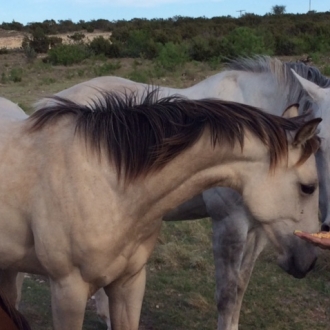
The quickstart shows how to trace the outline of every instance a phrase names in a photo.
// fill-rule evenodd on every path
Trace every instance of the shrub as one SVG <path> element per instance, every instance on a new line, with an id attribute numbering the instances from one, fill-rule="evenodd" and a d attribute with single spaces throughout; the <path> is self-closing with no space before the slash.
<path id="1" fill-rule="evenodd" d="M 23 52 L 25 57 L 28 62 L 32 62 L 37 58 L 37 54 L 33 48 L 28 45 L 23 48 Z"/>
<path id="2" fill-rule="evenodd" d="M 64 44 L 56 47 L 50 50 L 49 50 L 48 54 L 47 61 L 55 65 L 70 65 L 81 62 L 85 59 L 89 57 L 93 54 L 88 47 L 82 44 L 64 45 Z"/>
<path id="3" fill-rule="evenodd" d="M 184 44 L 179 45 L 171 42 L 169 42 L 164 45 L 160 50 L 159 54 L 156 59 L 156 64 L 167 70 L 172 70 L 183 64 L 188 61 L 188 57 L 186 48 Z"/>
<path id="4" fill-rule="evenodd" d="M 135 30 L 131 31 L 130 32 L 127 39 L 125 43 L 124 54 L 122 55 L 129 57 L 135 58 L 140 57 L 141 53 L 143 53 L 144 50 L 147 43 L 149 39 L 149 37 L 145 31 L 139 31 L 141 30 L 133 31 Z"/>
<path id="5" fill-rule="evenodd" d="M 85 35 L 83 33 L 79 32 L 75 32 L 75 33 L 71 35 L 67 35 L 69 36 L 67 37 L 75 42 L 82 42 L 82 41 L 85 37 Z"/>
<path id="6" fill-rule="evenodd" d="M 322 70 L 322 73 L 326 76 L 330 76 L 330 65 L 326 65 Z"/>
<path id="7" fill-rule="evenodd" d="M 100 55 L 102 54 L 110 58 L 118 58 L 120 55 L 120 49 L 118 44 L 116 43 L 111 43 L 109 39 L 106 39 L 102 36 L 101 36 L 94 38 L 89 44 L 89 48 L 92 50 L 95 55 Z"/>
<path id="8" fill-rule="evenodd" d="M 298 48 L 295 41 L 291 38 L 288 37 L 284 35 L 280 35 L 282 36 L 276 36 L 275 39 L 275 55 L 283 55 L 287 56 L 294 55 L 298 55 L 299 53 Z"/>
<path id="9" fill-rule="evenodd" d="M 132 80 L 136 82 L 145 83 L 149 83 L 150 75 L 151 74 L 145 71 L 138 70 L 134 69 L 128 76 L 128 79 Z"/>
<path id="10" fill-rule="evenodd" d="M 221 43 L 223 55 L 230 57 L 247 56 L 251 56 L 257 54 L 271 54 L 272 50 L 267 48 L 263 37 L 259 35 L 252 29 L 244 27 L 239 27 L 235 29 L 224 38 L 223 38 Z"/>
<path id="11" fill-rule="evenodd" d="M 22 81 L 23 71 L 21 68 L 13 68 L 10 72 L 9 79 L 14 82 L 20 82 Z"/>
<path id="12" fill-rule="evenodd" d="M 50 37 L 48 37 L 49 41 L 50 48 L 53 48 L 61 44 L 62 44 L 62 38 L 54 36 Z"/>
<path id="13" fill-rule="evenodd" d="M 32 33 L 32 39 L 27 38 L 25 41 L 31 48 L 33 48 L 36 53 L 47 53 L 47 52 L 49 48 L 49 39 L 45 34 L 43 30 L 39 27 L 37 27 Z M 23 48 L 25 47 L 22 44 Z M 24 40 L 23 38 L 23 42 L 24 44 Z"/>
<path id="14" fill-rule="evenodd" d="M 117 62 L 111 62 L 105 63 L 99 66 L 94 67 L 94 72 L 96 76 L 103 76 L 111 74 L 115 71 L 121 68 L 121 64 L 120 61 L 115 61 Z"/>
<path id="15" fill-rule="evenodd" d="M 208 60 L 211 56 L 212 52 L 210 48 L 208 40 L 204 38 L 199 37 L 195 37 L 192 41 L 192 43 L 189 50 L 189 57 L 193 60 L 200 61 L 204 61 Z"/>
<path id="16" fill-rule="evenodd" d="M 8 80 L 8 79 L 5 73 L 3 71 L 1 75 L 1 80 L 0 80 L 2 84 L 6 84 Z"/>

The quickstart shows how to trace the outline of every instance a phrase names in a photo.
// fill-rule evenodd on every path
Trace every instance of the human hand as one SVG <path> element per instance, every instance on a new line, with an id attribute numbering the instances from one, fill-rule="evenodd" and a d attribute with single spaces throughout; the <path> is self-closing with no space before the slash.
<path id="1" fill-rule="evenodd" d="M 323 249 L 330 249 L 330 232 L 326 232 L 312 233 L 312 234 L 297 230 L 294 233 L 295 235 L 304 240 L 310 243 Z"/>

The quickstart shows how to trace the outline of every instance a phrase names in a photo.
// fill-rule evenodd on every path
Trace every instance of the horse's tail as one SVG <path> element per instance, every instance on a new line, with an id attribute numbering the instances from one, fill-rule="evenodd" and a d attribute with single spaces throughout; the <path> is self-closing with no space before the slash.
<path id="1" fill-rule="evenodd" d="M 0 288 L 0 328 L 6 330 L 31 330 L 31 328 L 29 324 L 23 315 L 18 311 L 11 304 L 5 295 Z"/>

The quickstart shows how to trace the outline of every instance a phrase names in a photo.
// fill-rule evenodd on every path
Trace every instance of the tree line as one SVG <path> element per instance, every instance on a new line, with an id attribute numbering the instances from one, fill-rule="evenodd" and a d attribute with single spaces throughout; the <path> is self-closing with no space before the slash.
<path id="1" fill-rule="evenodd" d="M 247 13 L 236 19 L 230 16 L 220 16 L 211 18 L 201 17 L 196 18 L 179 16 L 166 19 L 147 19 L 137 18 L 130 20 L 123 20 L 111 21 L 103 19 L 87 21 L 81 20 L 75 23 L 70 20 L 46 20 L 42 22 L 35 22 L 24 25 L 14 21 L 10 23 L 2 22 L 0 28 L 30 33 L 23 43 L 23 49 L 36 52 L 48 52 L 50 61 L 55 58 L 63 52 L 69 53 L 72 47 L 76 47 L 76 54 L 80 53 L 84 57 L 101 54 L 111 58 L 131 57 L 135 58 L 160 59 L 165 56 L 168 62 L 172 58 L 176 61 L 194 60 L 203 61 L 221 60 L 244 55 L 264 54 L 277 56 L 322 53 L 330 52 L 330 12 L 310 12 L 306 14 L 285 14 L 285 9 L 280 6 L 273 6 L 273 12 L 263 16 Z M 111 32 L 111 40 L 100 37 L 85 45 L 81 40 L 85 32 L 92 32 L 96 30 Z M 66 33 L 72 38 L 72 45 L 63 45 L 61 39 L 55 36 L 61 33 Z"/>

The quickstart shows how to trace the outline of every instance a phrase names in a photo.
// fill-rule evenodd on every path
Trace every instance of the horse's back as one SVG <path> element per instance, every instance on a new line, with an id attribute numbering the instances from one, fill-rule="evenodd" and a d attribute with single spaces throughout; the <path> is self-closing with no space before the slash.
<path id="1" fill-rule="evenodd" d="M 88 105 L 102 97 L 102 92 L 108 91 L 112 91 L 122 93 L 136 92 L 139 93 L 144 91 L 148 88 L 146 84 L 138 83 L 124 78 L 113 76 L 106 76 L 102 77 L 98 77 L 78 84 L 68 88 L 55 94 L 57 96 L 68 99 L 79 104 Z M 35 104 L 35 108 L 38 109 L 45 107 L 50 106 L 54 104 L 54 100 L 43 98 Z"/>
<path id="2" fill-rule="evenodd" d="M 28 117 L 26 113 L 16 104 L 6 98 L 0 97 L 0 120 L 4 120 L 2 119 L 13 121 L 20 120 L 24 119 Z"/>

